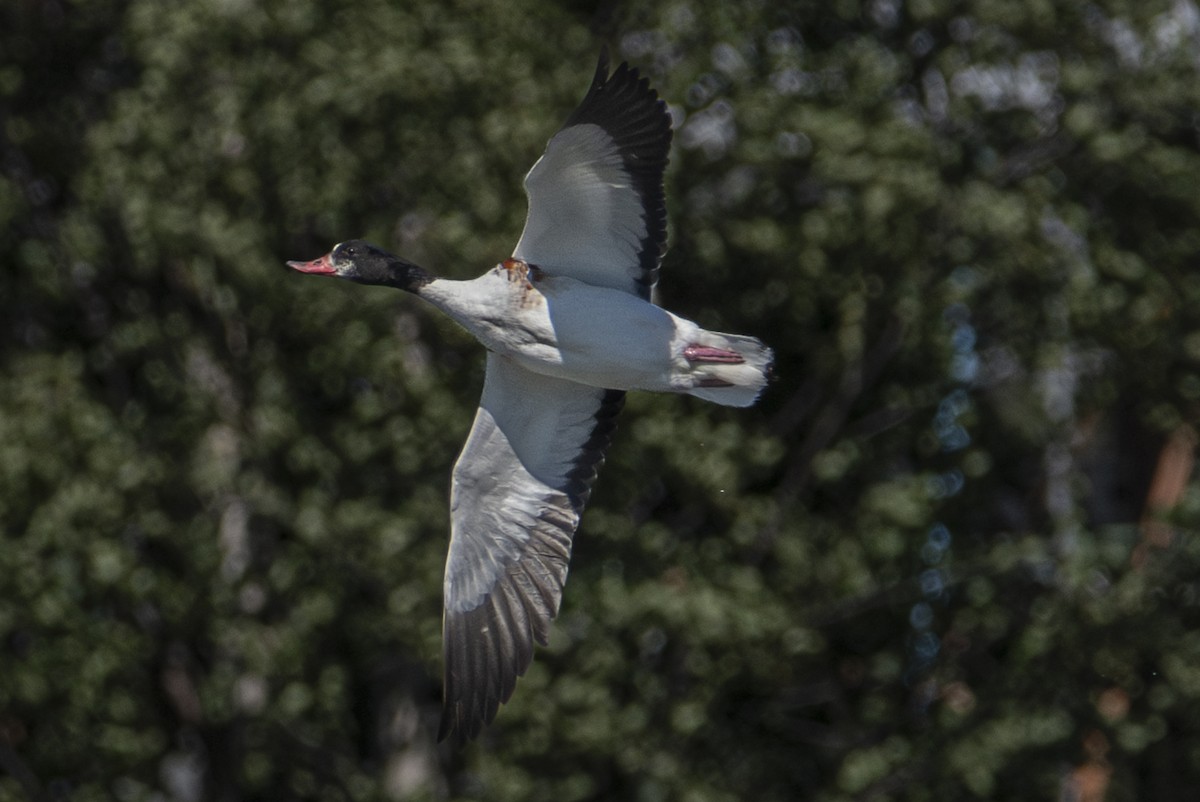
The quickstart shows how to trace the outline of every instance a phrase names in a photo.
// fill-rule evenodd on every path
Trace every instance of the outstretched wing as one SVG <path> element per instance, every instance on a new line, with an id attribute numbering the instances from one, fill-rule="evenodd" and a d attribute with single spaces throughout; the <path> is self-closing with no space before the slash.
<path id="1" fill-rule="evenodd" d="M 513 255 L 552 274 L 569 276 L 596 285 L 619 289 L 649 299 L 666 242 L 666 216 L 663 181 L 672 134 L 668 109 L 637 71 L 623 62 L 610 77 L 607 51 L 602 52 L 590 90 L 560 130 L 550 139 L 545 152 L 526 176 L 525 187 L 529 203 L 526 225 Z"/>
<path id="2" fill-rule="evenodd" d="M 454 469 L 451 503 L 452 533 L 444 583 L 444 704 L 438 740 L 454 734 L 457 746 L 474 737 L 508 699 L 533 658 L 533 643 L 547 644 L 550 622 L 557 614 L 567 571 L 573 535 L 615 427 L 615 418 L 623 404 L 624 392 L 600 389 L 535 374 L 500 355 L 489 353 L 483 394 L 471 433 Z"/>

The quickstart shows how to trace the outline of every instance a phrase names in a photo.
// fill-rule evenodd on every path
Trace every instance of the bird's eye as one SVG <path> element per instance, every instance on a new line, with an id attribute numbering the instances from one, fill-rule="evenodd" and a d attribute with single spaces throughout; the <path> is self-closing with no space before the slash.
<path id="1" fill-rule="evenodd" d="M 357 249 L 351 245 L 350 247 L 346 248 L 345 252 L 347 256 L 353 256 L 357 255 Z"/>

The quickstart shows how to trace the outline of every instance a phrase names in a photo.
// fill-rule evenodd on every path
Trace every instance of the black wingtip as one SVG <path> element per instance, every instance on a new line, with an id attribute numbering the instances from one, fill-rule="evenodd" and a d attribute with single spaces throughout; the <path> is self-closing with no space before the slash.
<path id="1" fill-rule="evenodd" d="M 602 87 L 607 80 L 610 72 L 610 64 L 609 49 L 606 43 L 601 48 L 598 59 L 596 71 L 593 81 L 593 88 L 597 88 Z"/>
<path id="2" fill-rule="evenodd" d="M 443 742 L 449 740 L 451 747 L 455 750 L 461 750 L 469 740 L 464 724 L 461 719 L 461 705 L 452 705 L 448 704 L 444 707 L 437 735 L 437 742 Z"/>
<path id="3" fill-rule="evenodd" d="M 454 728 L 450 722 L 450 717 L 444 708 L 441 718 L 436 739 L 438 743 L 444 742 Z"/>

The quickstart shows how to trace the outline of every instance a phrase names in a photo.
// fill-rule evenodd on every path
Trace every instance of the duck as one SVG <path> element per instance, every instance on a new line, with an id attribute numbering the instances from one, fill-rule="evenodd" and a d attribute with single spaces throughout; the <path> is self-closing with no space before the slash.
<path id="1" fill-rule="evenodd" d="M 623 63 L 612 71 L 606 47 L 601 54 L 589 89 L 524 178 L 528 206 L 524 229 L 511 256 L 473 280 L 446 279 L 362 239 L 344 241 L 316 260 L 286 262 L 294 271 L 403 290 L 431 303 L 473 335 L 487 351 L 482 394 L 470 433 L 453 469 L 450 494 L 451 532 L 443 586 L 443 701 L 438 736 L 460 748 L 490 724 L 532 662 L 535 645 L 546 646 L 561 603 L 575 533 L 610 443 L 628 390 L 684 394 L 727 406 L 753 405 L 772 377 L 773 351 L 756 337 L 715 332 L 661 308 L 652 299 L 667 241 L 664 177 L 673 132 L 668 107 L 637 69 Z"/>

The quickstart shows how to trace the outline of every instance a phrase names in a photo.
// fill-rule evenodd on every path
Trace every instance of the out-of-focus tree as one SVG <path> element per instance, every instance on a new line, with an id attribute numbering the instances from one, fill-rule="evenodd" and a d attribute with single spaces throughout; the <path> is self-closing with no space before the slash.
<path id="1" fill-rule="evenodd" d="M 1200 549 L 1193 533 L 1200 506 L 1191 472 L 1200 384 L 1200 13 L 1194 3 L 915 2 L 578 4 L 193 2 L 13 3 L 0 12 L 0 788 L 0 799 L 702 799 L 1181 799 L 1200 783 Z M 580 531 L 560 622 L 497 723 L 461 755 L 436 746 L 441 569 L 447 540 L 446 485 L 480 388 L 482 356 L 466 335 L 393 292 L 291 276 L 279 263 L 364 235 L 452 277 L 472 276 L 509 253 L 525 214 L 519 179 L 583 91 L 601 41 L 642 69 L 669 102 L 678 127 L 667 184 L 673 232 L 660 287 L 663 302 L 709 327 L 757 333 L 776 347 L 778 380 L 755 410 L 732 411 L 681 398 L 634 395 Z"/>

